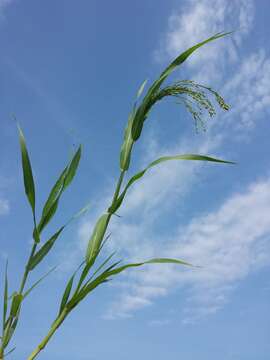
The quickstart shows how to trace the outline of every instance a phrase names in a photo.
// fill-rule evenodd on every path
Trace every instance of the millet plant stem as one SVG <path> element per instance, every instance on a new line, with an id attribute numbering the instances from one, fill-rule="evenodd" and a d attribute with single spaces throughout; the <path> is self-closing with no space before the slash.
<path id="1" fill-rule="evenodd" d="M 55 320 L 52 325 L 51 328 L 48 333 L 28 358 L 28 360 L 34 360 L 38 355 L 46 346 L 58 328 L 63 322 L 67 316 L 72 310 L 73 309 L 69 310 L 66 306 L 63 310 Z M 124 169 L 120 173 L 119 178 L 117 182 L 115 190 L 112 201 L 112 206 L 114 203 L 117 199 L 124 179 L 125 173 Z M 107 227 L 108 226 L 110 221 L 111 217 L 112 214 L 109 215 Z M 0 360 L 2 360 L 1 357 Z"/>
<path id="2" fill-rule="evenodd" d="M 37 247 L 37 243 L 35 241 L 32 247 L 30 255 L 26 265 L 25 268 L 24 274 L 22 279 L 19 291 L 19 294 L 22 294 L 27 280 L 27 278 L 29 274 L 29 270 L 28 266 L 30 262 L 30 261 L 35 253 Z"/>
<path id="3" fill-rule="evenodd" d="M 35 253 L 37 247 L 37 243 L 35 242 L 34 242 L 28 259 L 26 264 L 25 268 L 18 293 L 22 295 L 26 284 L 29 273 L 29 269 L 28 266 L 31 260 Z M 4 327 L 3 325 L 2 336 L 2 341 L 0 349 L 0 360 L 4 360 L 4 352 L 5 348 L 3 343 L 4 337 Z M 11 326 L 11 323 L 10 324 Z"/>
<path id="4" fill-rule="evenodd" d="M 36 358 L 38 355 L 45 347 L 60 325 L 61 325 L 68 314 L 68 310 L 66 307 L 62 312 L 57 318 L 52 325 L 50 330 L 48 333 L 40 343 L 37 347 L 31 354 L 28 359 L 28 360 L 32 360 Z"/>

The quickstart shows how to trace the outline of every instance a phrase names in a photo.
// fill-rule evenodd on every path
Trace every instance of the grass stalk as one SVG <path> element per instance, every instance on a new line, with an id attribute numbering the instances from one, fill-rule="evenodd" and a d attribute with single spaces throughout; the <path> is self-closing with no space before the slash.
<path id="1" fill-rule="evenodd" d="M 68 314 L 68 313 L 72 311 L 75 307 L 70 308 L 69 310 L 66 306 L 61 313 L 56 319 L 53 323 L 53 324 L 51 328 L 47 334 L 36 348 L 31 354 L 28 358 L 27 360 L 34 360 L 38 355 L 46 346 L 55 333 L 56 331 L 63 322 Z M 124 178 L 125 174 L 125 170 L 121 170 L 116 186 L 114 194 L 112 200 L 111 206 L 113 206 L 115 202 L 118 198 Z M 75 293 L 76 294 L 83 282 L 79 282 L 76 290 Z M 110 214 L 107 225 L 108 227 L 112 214 Z"/>
<path id="2" fill-rule="evenodd" d="M 29 268 L 28 266 L 34 255 L 37 247 L 37 243 L 35 241 L 32 246 L 31 252 L 26 265 L 25 268 L 23 276 L 19 290 L 19 294 L 22 294 L 29 274 Z"/>
<path id="3" fill-rule="evenodd" d="M 64 310 L 62 312 L 56 319 L 53 323 L 48 333 L 43 339 L 33 352 L 31 354 L 28 358 L 28 360 L 34 360 L 43 349 L 45 348 L 47 344 L 55 333 L 56 331 L 63 322 L 68 314 L 69 313 L 67 308 L 64 308 Z"/>
<path id="4" fill-rule="evenodd" d="M 20 285 L 19 289 L 18 294 L 23 295 L 23 293 L 27 280 L 29 273 L 29 268 L 28 266 L 31 260 L 35 253 L 37 246 L 37 244 L 38 243 L 34 242 L 28 259 L 26 263 L 25 268 Z M 5 332 L 10 331 L 10 329 L 12 325 L 11 309 L 10 308 L 9 320 L 5 328 L 4 323 L 3 324 L 2 335 L 2 339 L 0 349 L 0 360 L 4 360 L 4 352 L 11 338 L 9 340 L 7 344 L 4 344 L 4 336 Z M 19 317 L 20 308 L 19 307 L 17 316 Z"/>

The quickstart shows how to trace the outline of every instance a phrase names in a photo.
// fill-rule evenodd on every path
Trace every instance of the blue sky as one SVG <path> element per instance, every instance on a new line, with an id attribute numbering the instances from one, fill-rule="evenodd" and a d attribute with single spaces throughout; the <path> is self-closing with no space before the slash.
<path id="1" fill-rule="evenodd" d="M 74 359 L 79 360 L 140 358 L 202 360 L 269 360 L 270 241 L 270 183 L 269 160 L 270 70 L 269 23 L 270 5 L 268 1 L 234 0 L 106 1 L 40 1 L 0 0 L 0 152 L 0 256 L 2 272 L 8 256 L 11 288 L 17 288 L 24 261 L 30 251 L 32 226 L 31 213 L 24 194 L 17 131 L 13 118 L 15 114 L 25 134 L 35 175 L 39 210 L 44 202 L 52 184 L 78 144 L 83 143 L 83 155 L 76 179 L 63 198 L 59 211 L 45 235 L 44 239 L 86 203 L 91 204 L 88 214 L 70 226 L 56 244 L 54 251 L 29 280 L 30 284 L 55 264 L 60 266 L 24 304 L 21 322 L 13 341 L 17 348 L 10 358 L 24 360 L 45 334 L 55 316 L 65 283 L 73 270 L 83 257 L 87 242 L 96 219 L 108 204 L 118 175 L 118 155 L 127 118 L 140 84 L 146 78 L 153 80 L 168 63 L 183 50 L 219 31 L 238 30 L 232 37 L 222 39 L 199 50 L 173 75 L 175 79 L 193 79 L 217 89 L 232 107 L 229 113 L 219 113 L 207 123 L 207 131 L 196 132 L 191 117 L 171 100 L 157 106 L 146 124 L 143 135 L 135 149 L 130 175 L 163 154 L 202 153 L 236 161 L 237 166 L 174 162 L 155 168 L 131 189 L 120 212 L 122 218 L 115 218 L 110 227 L 112 235 L 105 252 L 116 249 L 122 258 L 137 260 L 158 256 L 179 257 L 203 266 L 200 270 L 187 270 L 172 266 L 154 266 L 129 272 L 93 293 L 66 321 L 39 359 Z"/>

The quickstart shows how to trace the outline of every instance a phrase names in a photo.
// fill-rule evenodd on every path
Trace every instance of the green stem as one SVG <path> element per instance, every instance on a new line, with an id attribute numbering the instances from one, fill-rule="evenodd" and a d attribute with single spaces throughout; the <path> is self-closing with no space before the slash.
<path id="1" fill-rule="evenodd" d="M 38 355 L 45 347 L 58 328 L 63 322 L 68 314 L 73 308 L 69 309 L 65 308 L 64 309 L 60 315 L 56 319 L 47 335 L 46 335 L 42 341 L 37 347 L 31 354 L 28 358 L 27 360 L 34 360 Z M 120 189 L 121 191 L 121 186 L 124 179 L 125 172 L 126 171 L 122 170 L 119 177 L 113 197 L 112 201 L 112 205 L 116 201 L 119 195 Z M 75 293 L 78 291 L 84 279 L 85 278 L 81 278 L 78 285 L 76 291 L 75 289 Z M 108 226 L 112 214 L 110 214 L 107 225 Z"/>
<path id="2" fill-rule="evenodd" d="M 0 360 L 3 360 L 4 358 L 4 351 L 3 336 L 4 332 L 3 330 L 2 336 L 0 350 Z"/>
<path id="3" fill-rule="evenodd" d="M 112 204 L 117 200 L 121 187 L 122 183 L 124 178 L 125 172 L 123 169 L 121 172 L 117 183 L 115 192 L 113 197 Z"/>
<path id="4" fill-rule="evenodd" d="M 45 347 L 61 324 L 62 324 L 68 314 L 71 310 L 71 309 L 64 308 L 62 312 L 55 321 L 52 326 L 49 332 L 48 333 L 37 347 L 32 353 L 27 360 L 34 360 L 38 355 Z M 112 205 L 117 199 L 124 179 L 125 174 L 125 170 L 122 170 L 118 179 L 112 201 Z M 84 278 L 81 278 L 78 285 L 76 291 L 75 289 L 75 293 L 79 290 L 80 286 L 83 281 Z M 110 214 L 107 226 L 109 224 L 112 214 Z"/>
<path id="5" fill-rule="evenodd" d="M 27 360 L 31 360 L 35 359 L 38 355 L 45 347 L 51 338 L 62 323 L 68 314 L 68 312 L 67 308 L 64 308 L 64 309 L 60 315 L 56 319 L 51 327 L 50 331 L 48 333 L 40 343 L 37 347 L 31 354 L 28 358 Z"/>
<path id="6" fill-rule="evenodd" d="M 37 244 L 35 241 L 34 244 L 32 246 L 31 252 L 27 261 L 23 275 L 18 293 L 21 294 L 22 294 L 27 280 L 29 274 L 29 270 L 28 266 L 36 250 Z M 4 344 L 3 341 L 4 340 L 5 324 L 3 324 L 2 341 L 0 349 L 0 360 L 4 359 L 4 351 L 6 347 L 9 344 Z M 12 324 L 12 322 L 9 322 L 6 327 L 9 328 Z M 9 338 L 9 340 L 8 342 L 11 340 Z"/>
<path id="7" fill-rule="evenodd" d="M 26 283 L 29 272 L 29 270 L 28 266 L 32 258 L 35 253 L 37 245 L 37 243 L 35 242 L 32 247 L 31 252 L 26 265 L 22 280 L 20 285 L 19 294 L 22 294 Z"/>

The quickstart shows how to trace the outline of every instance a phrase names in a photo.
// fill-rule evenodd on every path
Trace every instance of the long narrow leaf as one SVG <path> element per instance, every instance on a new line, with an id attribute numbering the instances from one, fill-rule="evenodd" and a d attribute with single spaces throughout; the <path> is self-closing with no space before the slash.
<path id="1" fill-rule="evenodd" d="M 120 273 L 125 270 L 132 267 L 137 267 L 142 266 L 148 264 L 158 264 L 162 263 L 175 264 L 189 266 L 193 267 L 193 265 L 189 263 L 182 260 L 177 259 L 165 258 L 154 258 L 147 261 L 137 263 L 133 263 L 127 264 L 117 268 L 104 273 L 103 272 L 103 276 L 109 277 Z"/>
<path id="2" fill-rule="evenodd" d="M 25 192 L 27 196 L 29 202 L 32 209 L 33 214 L 35 214 L 35 188 L 31 165 L 29 156 L 26 145 L 25 139 L 22 131 L 18 125 L 19 137 L 21 152 L 22 164 L 23 172 L 24 184 Z"/>
<path id="3" fill-rule="evenodd" d="M 175 264 L 189 266 L 194 266 L 189 263 L 178 259 L 164 258 L 154 258 L 147 261 L 136 263 L 132 263 L 121 266 L 117 268 L 113 268 L 119 264 L 119 262 L 117 262 L 112 265 L 101 274 L 92 281 L 88 281 L 86 285 L 79 291 L 77 295 L 70 304 L 71 308 L 75 306 L 82 300 L 92 291 L 98 286 L 111 279 L 109 277 L 116 275 L 129 268 L 135 267 L 139 267 L 148 264 L 158 264 L 162 263 Z"/>
<path id="4" fill-rule="evenodd" d="M 42 229 L 45 225 L 42 223 L 46 223 L 45 218 L 48 217 L 48 213 L 49 213 L 52 207 L 55 207 L 55 203 L 59 197 L 60 194 L 63 187 L 63 184 L 67 173 L 68 167 L 67 165 L 64 170 L 62 172 L 51 190 L 51 191 L 45 204 L 42 211 L 42 215 L 39 227 L 42 231 Z"/>
<path id="5" fill-rule="evenodd" d="M 10 313 L 11 317 L 15 318 L 17 316 L 21 303 L 23 299 L 23 295 L 18 293 L 16 293 L 13 297 L 11 305 L 11 308 Z"/>
<path id="6" fill-rule="evenodd" d="M 28 268 L 30 271 L 34 269 L 43 259 L 46 256 L 53 246 L 55 242 L 63 230 L 64 228 L 64 226 L 62 226 L 45 244 L 41 247 L 39 251 L 36 252 L 36 253 L 31 259 L 28 265 Z"/>
<path id="7" fill-rule="evenodd" d="M 37 281 L 23 294 L 23 299 L 25 299 L 36 286 L 41 282 L 51 273 L 58 267 L 56 266 L 51 269 Z"/>
<path id="8" fill-rule="evenodd" d="M 42 214 L 42 217 L 38 226 L 38 230 L 39 234 L 40 234 L 53 217 L 55 214 L 57 210 L 60 197 L 60 194 L 59 196 L 51 205 L 48 209 L 46 213 Z"/>
<path id="9" fill-rule="evenodd" d="M 158 159 L 152 162 L 143 170 L 134 175 L 128 182 L 122 193 L 114 204 L 114 206 L 112 206 L 107 210 L 111 213 L 114 213 L 121 205 L 125 196 L 127 191 L 132 184 L 138 180 L 151 168 L 163 162 L 173 160 L 183 160 L 202 161 L 215 162 L 219 163 L 234 164 L 234 162 L 228 161 L 223 160 L 207 156 L 194 154 L 182 154 L 184 155 L 169 156 L 165 156 Z"/>
<path id="10" fill-rule="evenodd" d="M 13 335 L 18 323 L 18 316 L 16 316 L 13 320 L 10 326 L 7 327 L 5 331 L 3 340 L 2 345 L 4 348 L 7 347 L 7 346 Z"/>
<path id="11" fill-rule="evenodd" d="M 6 261 L 5 274 L 5 278 L 4 291 L 4 295 L 3 312 L 3 331 L 5 326 L 7 313 L 8 303 L 8 260 Z"/>
<path id="12" fill-rule="evenodd" d="M 121 147 L 120 156 L 120 166 L 121 170 L 128 170 L 130 162 L 132 148 L 134 141 L 132 138 L 132 126 L 136 112 L 136 108 L 134 107 L 128 119 L 128 123 L 124 133 L 124 141 Z"/>
<path id="13" fill-rule="evenodd" d="M 73 284 L 74 280 L 75 277 L 78 270 L 80 269 L 84 262 L 82 262 L 75 271 L 71 277 L 67 284 L 64 292 L 62 298 L 59 311 L 59 316 L 63 310 L 69 299 Z"/>
<path id="14" fill-rule="evenodd" d="M 75 273 L 74 273 L 68 282 L 63 295 L 60 306 L 59 313 L 60 315 L 61 313 L 68 301 L 72 288 L 75 275 Z"/>
<path id="15" fill-rule="evenodd" d="M 137 99 L 140 97 L 145 87 L 148 80 L 147 79 L 145 80 L 144 81 L 141 85 L 137 93 Z"/>
<path id="16" fill-rule="evenodd" d="M 92 234 L 88 244 L 86 255 L 86 262 L 89 263 L 94 259 L 95 259 L 100 249 L 101 244 L 105 234 L 110 216 L 110 215 L 111 214 L 107 213 L 101 216 L 98 220 L 95 226 Z"/>
<path id="17" fill-rule="evenodd" d="M 164 81 L 166 77 L 170 75 L 173 70 L 180 65 L 195 51 L 204 45 L 210 42 L 218 39 L 228 35 L 232 34 L 232 32 L 224 32 L 222 33 L 218 33 L 199 43 L 193 46 L 179 55 L 179 56 L 174 59 L 172 63 L 163 71 L 160 77 L 161 80 L 162 78 L 162 82 Z"/>
<path id="18" fill-rule="evenodd" d="M 84 214 L 89 208 L 89 204 L 88 204 L 69 219 L 67 223 L 58 230 L 36 253 L 30 260 L 28 267 L 30 271 L 34 269 L 43 259 L 48 253 L 51 249 L 55 243 L 59 236 L 65 228 L 66 227 L 74 220 Z"/>
<path id="19" fill-rule="evenodd" d="M 53 187 L 43 208 L 42 215 L 38 226 L 39 234 L 41 232 L 54 216 L 57 210 L 60 198 L 62 194 L 71 183 L 75 175 L 80 161 L 81 155 L 81 146 L 79 146 L 68 166 L 67 165 L 60 175 Z"/>
<path id="20" fill-rule="evenodd" d="M 85 206 L 71 217 L 65 225 L 65 227 L 69 225 L 72 221 L 80 217 L 86 213 L 89 209 L 90 207 L 90 203 L 89 203 Z"/>
<path id="21" fill-rule="evenodd" d="M 109 262 L 114 255 L 115 255 L 116 251 L 115 251 L 105 259 L 98 268 L 97 268 L 89 279 L 90 280 L 95 277 L 96 274 Z"/>
<path id="22" fill-rule="evenodd" d="M 16 348 L 16 346 L 10 350 L 6 353 L 5 354 L 4 356 L 6 357 L 12 353 L 13 353 L 13 352 Z"/>
<path id="23" fill-rule="evenodd" d="M 6 357 L 12 353 L 16 348 L 17 347 L 14 347 L 6 353 L 5 352 L 4 357 Z"/>
<path id="24" fill-rule="evenodd" d="M 76 173 L 80 161 L 82 148 L 81 145 L 80 145 L 73 158 L 72 159 L 70 164 L 68 170 L 65 180 L 64 185 L 64 190 L 69 186 L 73 179 Z"/>
<path id="25" fill-rule="evenodd" d="M 141 104 L 136 112 L 132 126 L 132 138 L 135 142 L 140 137 L 144 122 L 147 117 L 149 109 L 151 108 L 151 100 L 153 96 L 159 89 L 161 85 L 174 69 L 183 63 L 194 51 L 198 49 L 202 46 L 210 42 L 218 39 L 227 35 L 231 34 L 231 31 L 226 33 L 219 33 L 193 46 L 184 52 L 174 59 L 172 63 L 162 72 L 160 76 L 153 84 L 149 89 Z"/>
<path id="26" fill-rule="evenodd" d="M 88 272 L 84 271 L 83 281 L 81 278 L 79 284 L 79 285 L 76 290 L 75 294 L 69 304 L 70 307 L 74 307 L 77 304 L 90 292 L 95 288 L 101 284 L 108 281 L 104 275 L 104 273 L 106 273 L 118 265 L 121 261 L 118 261 L 108 267 L 104 272 L 93 280 L 92 281 L 93 275 L 91 276 L 83 287 L 81 288 L 82 283 L 86 276 L 87 276 Z M 88 266 L 88 264 L 85 265 Z"/>

